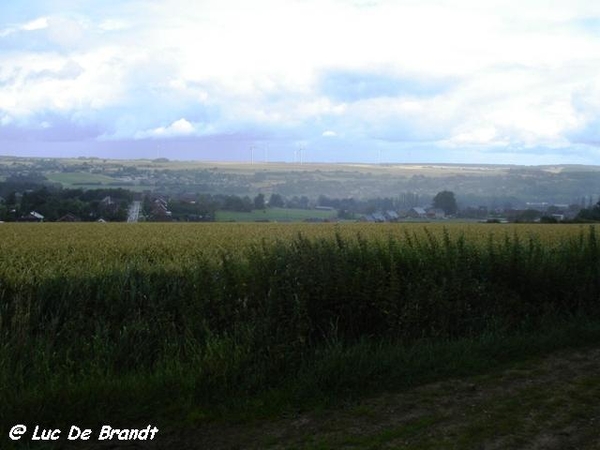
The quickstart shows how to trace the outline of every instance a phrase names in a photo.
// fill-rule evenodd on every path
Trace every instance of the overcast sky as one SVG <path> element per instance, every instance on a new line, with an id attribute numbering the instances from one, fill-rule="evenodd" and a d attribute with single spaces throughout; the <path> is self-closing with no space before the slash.
<path id="1" fill-rule="evenodd" d="M 242 0 L 19 0 L 0 3 L 0 154 L 35 156 L 167 157 L 175 159 L 232 160 L 267 160 L 294 161 L 302 147 L 304 161 L 513 163 L 517 164 L 600 163 L 600 2 L 585 0 Z"/>

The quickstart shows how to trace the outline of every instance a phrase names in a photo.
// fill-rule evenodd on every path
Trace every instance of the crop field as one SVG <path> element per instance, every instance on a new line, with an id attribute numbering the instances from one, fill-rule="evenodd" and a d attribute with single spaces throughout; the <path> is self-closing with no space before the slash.
<path id="1" fill-rule="evenodd" d="M 503 336 L 582 316 L 597 321 L 600 317 L 600 251 L 595 226 L 568 225 L 428 224 L 51 224 L 0 224 L 0 420 L 0 432 L 14 420 L 30 421 L 50 418 L 68 423 L 79 416 L 95 424 L 107 417 L 144 421 L 150 417 L 182 423 L 195 423 L 236 410 L 278 410 L 310 404 L 320 397 L 353 395 L 369 386 L 402 384 L 416 377 L 431 377 L 430 366 L 412 360 L 414 353 L 400 353 L 424 341 L 440 343 Z"/>
<path id="2" fill-rule="evenodd" d="M 309 210 L 304 209 L 282 208 L 269 208 L 264 210 L 254 210 L 250 212 L 224 211 L 226 210 L 217 211 L 215 217 L 217 222 L 250 222 L 273 221 L 303 221 L 309 219 L 315 219 L 335 221 L 337 216 L 337 211 Z"/>
<path id="3" fill-rule="evenodd" d="M 353 240 L 360 237 L 370 241 L 405 240 L 412 237 L 418 238 L 433 237 L 441 240 L 446 233 L 453 238 L 462 237 L 467 243 L 486 247 L 491 240 L 498 245 L 517 237 L 522 243 L 533 240 L 550 249 L 586 235 L 589 227 L 584 225 L 543 225 L 469 224 L 459 223 L 437 224 L 326 224 L 276 223 L 262 224 L 242 223 L 166 224 L 162 223 L 114 224 L 49 223 L 45 224 L 6 224 L 0 224 L 0 273 L 30 279 L 82 271 L 88 275 L 111 268 L 141 266 L 182 268 L 199 255 L 212 256 L 243 253 L 245 249 L 265 243 L 289 242 L 300 236 L 309 239 L 334 239 L 336 235 Z"/>

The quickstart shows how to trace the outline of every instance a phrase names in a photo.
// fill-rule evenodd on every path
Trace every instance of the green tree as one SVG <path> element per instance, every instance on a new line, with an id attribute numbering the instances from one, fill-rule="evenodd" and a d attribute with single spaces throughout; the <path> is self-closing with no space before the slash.
<path id="1" fill-rule="evenodd" d="M 442 209 L 446 215 L 454 215 L 458 209 L 457 204 L 454 193 L 451 191 L 442 191 L 437 193 L 433 200 L 433 207 L 435 208 Z"/>
<path id="2" fill-rule="evenodd" d="M 517 223 L 518 222 L 533 222 L 541 217 L 542 213 L 540 211 L 533 209 L 527 209 L 519 214 L 516 218 Z"/>
<path id="3" fill-rule="evenodd" d="M 7 197 L 6 200 L 6 204 L 11 206 L 15 206 L 17 203 L 16 193 L 15 191 L 11 191 Z"/>
<path id="4" fill-rule="evenodd" d="M 273 193 L 270 197 L 269 202 L 269 206 L 272 207 L 284 207 L 284 201 L 281 195 L 280 194 Z"/>
<path id="5" fill-rule="evenodd" d="M 265 199 L 264 194 L 260 193 L 254 199 L 254 208 L 257 209 L 265 209 Z"/>
<path id="6" fill-rule="evenodd" d="M 600 221 L 600 200 L 597 204 L 592 207 L 584 209 L 581 209 L 576 218 L 577 220 L 592 221 Z"/>

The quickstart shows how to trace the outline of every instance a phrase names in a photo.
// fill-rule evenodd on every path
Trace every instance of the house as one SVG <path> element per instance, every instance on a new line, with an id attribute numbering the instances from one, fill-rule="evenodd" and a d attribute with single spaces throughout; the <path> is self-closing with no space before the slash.
<path id="1" fill-rule="evenodd" d="M 372 216 L 373 218 L 376 223 L 382 223 L 386 222 L 386 219 L 382 213 L 373 213 Z"/>
<path id="2" fill-rule="evenodd" d="M 111 215 L 109 214 L 113 214 L 117 212 L 119 208 L 119 204 L 109 196 L 106 196 L 105 198 L 100 201 L 100 210 L 105 213 Z"/>
<path id="3" fill-rule="evenodd" d="M 408 211 L 407 216 L 413 218 L 425 218 L 427 217 L 427 213 L 425 209 L 421 207 L 413 207 Z"/>
<path id="4" fill-rule="evenodd" d="M 428 218 L 433 219 L 445 219 L 446 216 L 444 210 L 443 210 L 439 208 L 429 208 L 426 213 Z"/>
<path id="5" fill-rule="evenodd" d="M 154 199 L 153 203 L 155 207 L 159 207 L 165 210 L 167 210 L 167 202 L 164 198 L 160 197 L 158 197 Z"/>
<path id="6" fill-rule="evenodd" d="M 29 213 L 30 216 L 37 221 L 41 222 L 44 220 L 44 216 L 41 214 L 35 211 L 33 211 Z"/>
<path id="7" fill-rule="evenodd" d="M 166 200 L 162 198 L 156 198 L 153 203 L 155 207 L 158 207 L 166 210 L 168 204 Z"/>
<path id="8" fill-rule="evenodd" d="M 153 220 L 158 221 L 172 221 L 172 213 L 167 208 L 167 203 L 162 199 L 156 199 L 153 203 L 151 213 Z"/>
<path id="9" fill-rule="evenodd" d="M 187 214 L 185 217 L 187 222 L 201 222 L 206 221 L 205 217 L 203 215 L 197 214 Z"/>
<path id="10" fill-rule="evenodd" d="M 394 222 L 395 221 L 399 220 L 399 216 L 398 213 L 392 210 L 389 210 L 384 213 L 386 220 Z"/>
<path id="11" fill-rule="evenodd" d="M 29 214 L 22 216 L 17 220 L 20 222 L 41 222 L 44 220 L 44 216 L 39 213 L 35 211 L 31 211 Z"/>
<path id="12" fill-rule="evenodd" d="M 183 194 L 179 198 L 181 202 L 191 204 L 196 204 L 196 195 L 197 194 L 188 192 Z"/>
<path id="13" fill-rule="evenodd" d="M 79 222 L 80 220 L 80 218 L 71 213 L 68 213 L 66 214 L 57 220 L 57 222 Z"/>
<path id="14" fill-rule="evenodd" d="M 105 206 L 109 206 L 114 204 L 115 203 L 111 198 L 110 196 L 106 196 L 106 197 L 102 199 L 100 203 Z"/>

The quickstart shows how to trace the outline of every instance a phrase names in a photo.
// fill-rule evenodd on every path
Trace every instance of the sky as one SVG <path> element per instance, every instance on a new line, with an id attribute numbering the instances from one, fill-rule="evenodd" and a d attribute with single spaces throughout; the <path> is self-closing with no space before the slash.
<path id="1" fill-rule="evenodd" d="M 107 158 L 165 158 L 189 160 L 235 161 L 402 162 L 521 164 L 600 164 L 600 2 L 583 0 L 207 0 L 20 0 L 0 3 L 0 156 L 95 156 Z"/>

